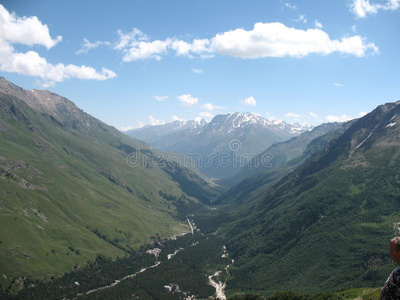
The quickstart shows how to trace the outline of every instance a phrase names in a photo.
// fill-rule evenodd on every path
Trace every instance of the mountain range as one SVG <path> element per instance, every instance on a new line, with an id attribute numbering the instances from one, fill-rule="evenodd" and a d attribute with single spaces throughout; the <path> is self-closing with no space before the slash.
<path id="1" fill-rule="evenodd" d="M 275 143 L 287 140 L 313 128 L 310 124 L 291 124 L 278 120 L 268 120 L 258 115 L 250 113 L 230 113 L 225 115 L 217 115 L 210 122 L 200 119 L 193 120 L 185 122 L 177 121 L 163 125 L 149 126 L 126 132 L 130 136 L 145 141 L 155 148 L 167 152 L 179 152 L 194 158 L 200 171 L 209 177 L 219 179 L 229 177 L 240 170 L 244 165 L 248 164 L 249 160 Z M 230 163 L 220 163 L 224 159 Z"/>
<path id="2" fill-rule="evenodd" d="M 218 232 L 227 240 L 227 247 L 235 259 L 235 264 L 231 271 L 233 275 L 226 285 L 233 291 L 257 291 L 263 294 L 281 290 L 283 286 L 298 291 L 314 291 L 380 286 L 393 268 L 388 251 L 388 244 L 394 233 L 393 224 L 400 221 L 400 183 L 399 178 L 400 156 L 400 101 L 379 106 L 375 110 L 363 117 L 347 124 L 334 134 L 329 133 L 321 139 L 330 140 L 326 146 L 312 155 L 294 170 L 278 178 L 271 184 L 262 182 L 263 178 L 258 178 L 258 184 L 249 180 L 247 186 L 242 184 L 236 205 L 228 214 L 224 208 L 217 218 L 226 222 Z M 223 195 L 224 200 L 229 202 L 229 197 Z M 270 174 L 264 173 L 267 178 Z"/>
<path id="3" fill-rule="evenodd" d="M 86 286 L 108 286 L 122 277 L 113 277 L 123 260 L 116 257 L 151 259 L 137 250 L 146 245 L 151 248 L 170 236 L 193 229 L 186 239 L 172 239 L 166 247 L 170 252 L 162 250 L 163 268 L 154 265 L 146 272 L 137 265 L 138 272 L 144 276 L 106 290 L 106 295 L 131 295 L 137 291 L 165 298 L 163 287 L 170 280 L 185 282 L 187 274 L 197 280 L 188 285 L 206 297 L 214 295 L 205 275 L 221 276 L 228 296 L 248 292 L 267 295 L 284 290 L 293 290 L 306 293 L 381 286 L 394 266 L 388 253 L 388 243 L 395 233 L 392 227 L 400 222 L 400 101 L 381 105 L 361 118 L 342 123 L 322 124 L 313 128 L 302 128 L 275 121 L 269 121 L 253 114 L 237 113 L 217 116 L 211 121 L 174 122 L 163 126 L 149 126 L 135 132 L 153 143 L 169 142 L 162 151 L 179 151 L 171 149 L 179 146 L 183 154 L 197 151 L 204 156 L 213 149 L 243 153 L 259 147 L 257 154 L 249 159 L 250 165 L 231 169 L 231 175 L 216 166 L 204 173 L 222 178 L 217 182 L 231 187 L 221 195 L 222 188 L 176 162 L 162 157 L 160 152 L 145 142 L 132 138 L 82 111 L 72 101 L 48 91 L 23 89 L 0 77 L 0 271 L 0 285 L 12 293 L 22 289 L 26 278 L 44 295 L 53 288 L 59 288 L 64 296 L 63 286 L 56 280 L 67 273 L 69 284 L 78 289 L 75 278 L 80 278 L 82 292 Z M 104 271 L 108 277 L 96 276 L 96 283 L 91 283 L 93 274 Z M 266 156 L 271 158 L 266 166 L 255 164 Z M 215 270 L 228 269 L 222 262 L 229 263 L 229 272 L 215 274 Z M 25 289 L 23 295 L 29 295 L 29 289 Z M 195 229 L 188 218 L 195 221 Z M 175 299 L 171 293 L 167 299 Z"/>

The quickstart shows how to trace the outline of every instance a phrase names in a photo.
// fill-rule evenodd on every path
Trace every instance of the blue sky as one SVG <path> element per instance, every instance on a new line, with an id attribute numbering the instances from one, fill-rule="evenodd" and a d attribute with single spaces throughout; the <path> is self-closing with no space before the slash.
<path id="1" fill-rule="evenodd" d="M 0 75 L 27 89 L 45 88 L 71 99 L 83 110 L 119 129 L 172 121 L 174 119 L 191 119 L 201 116 L 208 119 L 217 114 L 237 111 L 257 113 L 267 118 L 276 118 L 291 122 L 309 122 L 314 124 L 356 117 L 375 108 L 379 104 L 399 100 L 400 85 L 399 60 L 400 38 L 400 0 L 339 0 L 335 1 L 299 0 L 240 1 L 236 0 L 202 1 L 181 0 L 167 1 L 27 1 L 1 1 L 0 18 Z"/>

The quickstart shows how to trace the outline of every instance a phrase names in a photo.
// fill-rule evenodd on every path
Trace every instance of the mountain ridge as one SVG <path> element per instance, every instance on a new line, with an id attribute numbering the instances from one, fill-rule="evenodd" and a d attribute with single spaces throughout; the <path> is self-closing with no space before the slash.
<path id="1" fill-rule="evenodd" d="M 177 152 L 187 155 L 193 155 L 198 156 L 201 161 L 197 166 L 202 173 L 211 178 L 224 178 L 233 174 L 239 170 L 241 165 L 247 162 L 249 156 L 254 156 L 263 151 L 274 143 L 286 140 L 303 132 L 312 129 L 310 125 L 289 124 L 285 122 L 276 120 L 270 121 L 260 116 L 249 113 L 228 113 L 215 116 L 211 121 L 195 128 L 187 129 L 177 123 L 170 123 L 155 127 L 148 127 L 142 130 L 138 129 L 126 133 L 135 138 L 141 138 L 153 147 L 165 152 Z M 220 156 L 222 155 L 229 157 L 230 163 L 226 166 L 222 166 Z M 153 130 L 157 128 L 158 132 L 168 127 L 173 127 L 173 130 L 167 130 L 162 134 L 154 133 Z M 178 126 L 170 126 L 174 124 Z"/>
<path id="2" fill-rule="evenodd" d="M 235 209 L 226 226 L 219 231 L 228 239 L 227 246 L 235 259 L 231 282 L 226 283 L 233 291 L 246 290 L 258 290 L 264 293 L 268 281 L 268 293 L 282 290 L 280 277 L 285 276 L 285 281 L 294 289 L 305 292 L 332 289 L 382 285 L 388 274 L 393 268 L 386 246 L 393 234 L 393 223 L 398 221 L 400 185 L 398 178 L 398 169 L 400 165 L 400 129 L 399 125 L 400 107 L 398 101 L 379 106 L 369 114 L 351 123 L 350 127 L 330 143 L 328 147 L 316 153 L 295 170 L 282 178 L 272 186 L 267 188 L 260 193 L 251 195 L 251 190 L 242 191 L 250 197 Z"/>
<path id="3" fill-rule="evenodd" d="M 189 170 L 182 168 L 171 162 L 155 160 L 156 155 L 145 143 L 135 140 L 84 112 L 67 99 L 47 91 L 34 92 L 42 97 L 36 100 L 31 93 L 1 79 L 0 87 L 0 256 L 0 268 L 5 276 L 0 276 L 0 284 L 6 286 L 24 276 L 33 279 L 49 279 L 83 266 L 100 255 L 112 258 L 126 255 L 143 245 L 153 241 L 157 236 L 167 237 L 187 230 L 186 214 L 194 207 L 202 207 L 201 201 L 206 202 L 217 194 L 208 183 Z M 58 105 L 41 105 L 41 101 L 53 101 Z M 133 155 L 139 164 L 128 161 L 129 155 Z"/>

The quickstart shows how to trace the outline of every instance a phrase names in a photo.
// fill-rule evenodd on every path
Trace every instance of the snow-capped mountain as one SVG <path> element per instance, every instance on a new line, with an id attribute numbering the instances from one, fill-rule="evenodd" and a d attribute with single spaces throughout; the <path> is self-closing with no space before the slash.
<path id="1" fill-rule="evenodd" d="M 269 120 L 258 115 L 250 113 L 237 113 L 222 114 L 216 116 L 208 123 L 203 119 L 197 119 L 185 122 L 177 121 L 163 125 L 153 126 L 149 126 L 127 132 L 127 134 L 135 138 L 144 140 L 152 146 L 160 150 L 167 152 L 172 152 L 176 151 L 185 154 L 195 155 L 201 157 L 201 163 L 198 163 L 198 168 L 209 177 L 222 178 L 229 176 L 238 171 L 244 162 L 231 161 L 231 163 L 221 165 L 220 159 L 215 157 L 216 153 L 224 155 L 231 155 L 235 153 L 236 158 L 230 157 L 233 159 L 239 159 L 237 155 L 257 155 L 275 143 L 287 140 L 313 128 L 310 124 L 290 124 L 280 120 Z M 231 144 L 233 140 L 239 147 L 232 150 Z"/>
<path id="2" fill-rule="evenodd" d="M 203 127 L 208 122 L 204 119 L 200 118 L 195 118 L 194 120 L 190 120 L 185 122 L 182 122 L 183 124 L 181 128 L 181 129 L 185 130 L 186 129 L 195 129 Z"/>
<path id="3" fill-rule="evenodd" d="M 153 138 L 167 135 L 178 131 L 185 130 L 192 130 L 197 129 L 205 125 L 207 121 L 201 118 L 197 118 L 189 121 L 181 121 L 177 120 L 170 123 L 165 124 L 161 125 L 147 125 L 143 127 L 136 129 L 130 130 L 125 133 L 132 137 L 146 141 Z"/>
<path id="4" fill-rule="evenodd" d="M 258 115 L 250 113 L 242 113 L 236 112 L 223 115 L 218 115 L 214 117 L 207 127 L 204 127 L 203 130 L 213 130 L 216 132 L 220 132 L 229 133 L 237 129 L 241 129 L 245 128 L 249 126 L 257 126 L 266 128 L 277 131 L 281 131 L 282 130 L 290 134 L 296 135 L 306 131 L 310 130 L 314 127 L 310 124 L 306 123 L 302 125 L 297 123 L 291 124 L 285 122 L 281 120 L 269 120 Z"/>

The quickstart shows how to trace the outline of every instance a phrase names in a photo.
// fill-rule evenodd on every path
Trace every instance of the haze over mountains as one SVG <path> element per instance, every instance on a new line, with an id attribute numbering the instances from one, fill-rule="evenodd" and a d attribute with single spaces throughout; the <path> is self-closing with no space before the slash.
<path id="1" fill-rule="evenodd" d="M 197 165 L 200 171 L 212 178 L 223 178 L 230 177 L 245 165 L 249 163 L 249 160 L 275 143 L 287 140 L 313 128 L 310 124 L 290 124 L 280 120 L 268 120 L 253 113 L 240 113 L 236 112 L 223 115 L 217 115 L 208 123 L 202 119 L 191 120 L 187 122 L 177 121 L 163 125 L 148 126 L 126 132 L 129 136 L 145 141 L 155 148 L 167 152 L 180 152 L 191 156 L 198 157 Z M 221 166 L 222 155 L 230 163 L 225 166 Z"/>

